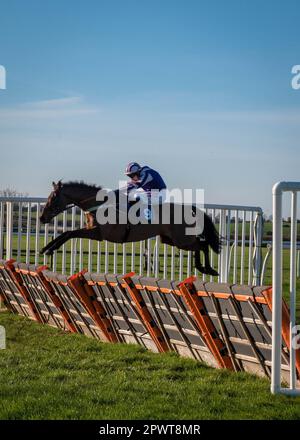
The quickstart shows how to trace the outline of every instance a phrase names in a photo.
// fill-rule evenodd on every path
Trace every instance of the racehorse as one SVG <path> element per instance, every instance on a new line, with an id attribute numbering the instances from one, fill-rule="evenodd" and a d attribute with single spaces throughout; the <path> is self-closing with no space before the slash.
<path id="1" fill-rule="evenodd" d="M 186 222 L 183 215 L 182 222 L 179 224 L 175 222 L 175 208 L 182 205 L 171 203 L 169 204 L 170 214 L 170 221 L 166 224 L 159 215 L 158 223 L 122 224 L 118 222 L 113 224 L 109 223 L 103 224 L 98 224 L 95 214 L 91 212 L 104 204 L 106 200 L 101 201 L 97 201 L 96 197 L 99 190 L 104 190 L 100 187 L 95 185 L 90 185 L 83 182 L 71 182 L 63 183 L 59 180 L 57 183 L 53 182 L 53 189 L 48 198 L 40 218 L 42 223 L 48 223 L 56 216 L 71 206 L 76 206 L 85 212 L 89 213 L 89 223 L 83 228 L 64 232 L 45 246 L 41 252 L 50 255 L 67 241 L 74 238 L 85 238 L 100 241 L 105 240 L 118 243 L 131 242 L 144 240 L 156 236 L 160 236 L 161 242 L 167 244 L 186 250 L 194 252 L 194 260 L 196 269 L 200 272 L 214 276 L 218 275 L 218 272 L 211 267 L 209 256 L 209 246 L 215 253 L 220 254 L 222 243 L 222 239 L 218 233 L 211 219 L 206 213 L 202 213 L 204 221 L 203 229 L 201 235 L 187 235 L 186 231 L 191 225 Z M 200 251 L 204 251 L 205 262 L 205 266 L 201 265 L 200 255 Z M 115 190 L 116 196 L 119 190 Z"/>

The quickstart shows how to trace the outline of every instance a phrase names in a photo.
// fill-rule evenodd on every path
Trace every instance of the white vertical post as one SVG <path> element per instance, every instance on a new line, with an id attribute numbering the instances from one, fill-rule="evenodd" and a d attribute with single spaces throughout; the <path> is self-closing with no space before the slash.
<path id="1" fill-rule="evenodd" d="M 237 209 L 235 212 L 235 222 L 234 241 L 234 254 L 233 273 L 233 284 L 236 284 L 237 282 L 237 260 L 238 242 L 239 223 L 238 211 L 239 212 Z"/>
<path id="2" fill-rule="evenodd" d="M 54 240 L 57 236 L 58 222 L 58 217 L 55 217 L 54 220 L 53 238 Z M 57 250 L 55 250 L 53 254 L 53 260 L 52 258 L 53 268 L 54 273 L 57 269 Z"/>
<path id="3" fill-rule="evenodd" d="M 190 251 L 188 251 L 187 256 L 187 277 L 190 277 L 191 275 L 191 268 L 192 252 Z"/>
<path id="4" fill-rule="evenodd" d="M 39 253 L 40 235 L 40 205 L 41 204 L 37 203 L 36 208 L 36 215 L 35 230 L 36 228 L 35 235 L 35 265 L 37 266 L 39 263 Z"/>
<path id="5" fill-rule="evenodd" d="M 49 223 L 45 224 L 44 235 L 44 246 L 46 246 L 48 242 L 49 230 L 49 224 L 47 224 Z M 44 253 L 43 260 L 43 264 L 46 265 L 47 265 L 48 260 L 48 256 L 45 254 Z"/>
<path id="6" fill-rule="evenodd" d="M 220 228 L 221 234 L 220 234 L 223 238 L 226 241 L 222 247 L 220 255 L 220 272 L 219 270 L 220 276 L 220 282 L 226 282 L 227 273 L 226 262 L 227 247 L 226 226 L 226 210 L 221 210 L 220 213 Z"/>
<path id="7" fill-rule="evenodd" d="M 164 244 L 164 254 L 163 271 L 163 276 L 166 280 L 167 276 L 167 259 L 168 257 L 167 246 L 168 245 Z"/>
<path id="8" fill-rule="evenodd" d="M 12 202 L 7 202 L 7 212 L 6 231 L 6 259 L 9 260 L 12 258 L 12 245 L 13 225 L 13 206 Z"/>
<path id="9" fill-rule="evenodd" d="M 109 242 L 105 241 L 105 270 L 104 268 L 106 274 L 107 272 L 108 274 L 109 268 L 109 252 L 108 243 Z"/>
<path id="10" fill-rule="evenodd" d="M 79 271 L 82 271 L 83 269 L 83 263 L 84 265 L 83 256 L 83 250 L 84 252 L 83 246 L 84 248 L 83 243 L 84 243 L 82 238 L 80 238 L 79 241 Z M 80 228 L 82 229 L 84 226 L 84 213 L 85 212 L 81 211 L 80 216 Z"/>
<path id="11" fill-rule="evenodd" d="M 160 237 L 156 236 L 155 247 L 155 274 L 154 274 L 156 278 L 159 276 L 159 249 L 160 243 L 159 238 Z"/>
<path id="12" fill-rule="evenodd" d="M 291 195 L 291 219 L 290 260 L 290 388 L 294 389 L 296 385 L 296 355 L 295 350 L 293 346 L 294 328 L 296 324 L 296 256 L 297 234 L 297 194 L 294 190 Z"/>
<path id="13" fill-rule="evenodd" d="M 142 275 L 143 271 L 143 243 L 145 242 L 141 241 L 140 243 L 139 250 L 140 254 L 139 259 L 139 275 Z"/>
<path id="14" fill-rule="evenodd" d="M 175 249 L 173 245 L 171 248 L 171 280 L 174 280 L 175 278 Z M 196 268 L 195 271 L 196 273 Z"/>
<path id="15" fill-rule="evenodd" d="M 31 239 L 31 203 L 29 202 L 28 204 L 27 219 L 26 241 L 26 264 L 29 264 L 30 262 L 30 257 Z"/>
<path id="16" fill-rule="evenodd" d="M 93 251 L 93 242 L 94 241 L 90 240 L 88 242 L 88 271 L 91 272 L 92 272 L 93 268 L 92 270 Z"/>
<path id="17" fill-rule="evenodd" d="M 293 344 L 295 335 L 294 328 L 296 320 L 296 258 L 297 220 L 297 192 L 300 192 L 300 182 L 280 182 L 273 186 L 273 256 L 272 279 L 273 288 L 272 307 L 272 365 L 271 388 L 271 393 L 281 393 L 295 396 L 300 394 L 300 388 L 296 386 L 296 379 L 295 350 Z M 292 193 L 291 202 L 291 224 L 290 267 L 290 345 L 289 349 L 290 353 L 290 384 L 289 388 L 281 388 L 281 367 L 282 333 L 282 275 L 283 265 L 282 261 L 283 257 L 282 242 L 282 193 L 288 191 Z"/>
<path id="18" fill-rule="evenodd" d="M 214 253 L 212 249 L 210 249 L 210 258 L 211 266 L 214 270 L 214 263 L 215 257 Z M 213 209 L 212 212 L 212 221 L 215 226 L 215 209 Z M 213 277 L 211 276 L 210 275 L 210 279 L 211 283 L 213 281 Z M 206 212 L 208 215 L 207 209 Z"/>
<path id="19" fill-rule="evenodd" d="M 64 243 L 62 247 L 62 274 L 65 274 L 66 272 L 66 243 Z M 64 211 L 63 214 L 63 231 L 64 233 L 67 229 L 67 211 Z"/>
<path id="20" fill-rule="evenodd" d="M 255 272 L 254 281 L 254 285 L 258 285 L 260 284 L 261 274 L 261 263 L 262 259 L 261 250 L 263 231 L 262 213 L 260 210 L 257 214 L 256 220 L 255 243 L 256 248 L 255 251 L 255 260 L 254 264 Z"/>
<path id="21" fill-rule="evenodd" d="M 253 249 L 253 210 L 250 214 L 249 231 L 249 242 L 248 249 L 249 253 L 248 258 L 248 285 L 250 285 L 251 287 L 253 280 L 253 257 L 252 253 Z"/>
<path id="22" fill-rule="evenodd" d="M 183 251 L 184 250 L 180 249 L 179 254 L 179 272 L 178 277 L 180 281 L 183 279 Z"/>
<path id="23" fill-rule="evenodd" d="M 147 275 L 149 278 L 151 271 L 151 239 L 148 239 L 147 242 Z"/>
<path id="24" fill-rule="evenodd" d="M 17 253 L 17 261 L 20 261 L 21 256 L 22 238 L 22 202 L 19 202 L 18 215 L 18 234 Z"/>
<path id="25" fill-rule="evenodd" d="M 100 273 L 101 271 L 101 242 L 98 241 L 97 244 L 97 273 Z"/>
<path id="26" fill-rule="evenodd" d="M 226 284 L 228 281 L 229 273 L 230 269 L 229 262 L 230 246 L 230 242 L 231 230 L 230 231 L 231 225 L 231 212 L 228 208 L 227 215 L 227 217 L 226 222 L 227 220 L 226 229 L 226 261 L 225 268 L 226 266 L 225 279 Z"/>
<path id="27" fill-rule="evenodd" d="M 281 384 L 281 351 L 282 339 L 281 335 L 282 321 L 282 192 L 279 186 L 273 186 L 273 251 L 272 286 L 273 290 L 272 309 L 272 366 L 271 389 L 272 393 L 276 393 L 280 392 Z"/>
<path id="28" fill-rule="evenodd" d="M 123 274 L 126 274 L 127 273 L 126 254 L 127 249 L 126 248 L 126 243 L 123 243 L 122 245 L 123 255 L 123 259 L 122 270 Z"/>
<path id="29" fill-rule="evenodd" d="M 75 247 L 75 243 L 74 239 L 71 239 L 71 250 L 70 269 L 70 275 L 74 274 L 75 270 L 75 254 L 76 250 Z M 73 207 L 71 213 L 72 213 L 71 216 L 71 230 L 74 230 L 75 228 L 75 221 L 76 207 Z"/>
<path id="30" fill-rule="evenodd" d="M 244 282 L 244 268 L 245 250 L 245 211 L 243 211 L 242 218 L 242 234 L 241 253 L 241 268 L 240 279 L 240 283 L 243 284 Z"/>
<path id="31" fill-rule="evenodd" d="M 132 242 L 131 249 L 131 271 L 134 272 L 135 272 L 135 242 Z"/>
<path id="32" fill-rule="evenodd" d="M 113 273 L 116 274 L 118 273 L 118 245 L 119 244 L 115 243 L 113 245 Z"/>

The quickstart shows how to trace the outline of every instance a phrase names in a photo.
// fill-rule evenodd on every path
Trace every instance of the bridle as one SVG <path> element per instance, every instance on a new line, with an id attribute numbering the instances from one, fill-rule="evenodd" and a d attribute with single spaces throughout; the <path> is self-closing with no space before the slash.
<path id="1" fill-rule="evenodd" d="M 89 197 L 80 201 L 81 204 L 83 204 L 91 200 L 95 199 L 95 196 L 90 196 L 92 197 Z M 87 210 L 84 211 L 85 214 L 93 211 L 97 209 L 98 209 L 99 205 L 92 207 Z M 70 209 L 78 205 L 74 204 L 76 203 L 72 203 L 67 205 L 66 206 L 64 210 Z"/>

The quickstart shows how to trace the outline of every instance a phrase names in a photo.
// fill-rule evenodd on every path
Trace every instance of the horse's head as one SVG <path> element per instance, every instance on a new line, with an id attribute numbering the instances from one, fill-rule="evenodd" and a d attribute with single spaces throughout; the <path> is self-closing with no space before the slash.
<path id="1" fill-rule="evenodd" d="M 50 222 L 53 218 L 65 210 L 66 207 L 70 202 L 66 197 L 63 191 L 63 185 L 61 181 L 56 182 L 58 183 L 52 182 L 53 186 L 53 190 L 50 194 L 47 200 L 46 204 L 40 217 L 41 222 L 45 224 Z"/>

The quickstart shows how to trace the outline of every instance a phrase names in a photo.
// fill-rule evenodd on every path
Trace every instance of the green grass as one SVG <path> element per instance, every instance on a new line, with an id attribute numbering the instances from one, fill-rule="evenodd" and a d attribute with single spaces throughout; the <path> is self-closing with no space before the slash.
<path id="1" fill-rule="evenodd" d="M 0 352 L 0 419 L 300 419 L 300 398 L 270 395 L 270 381 L 245 373 L 234 373 L 229 371 L 212 369 L 193 360 L 181 358 L 174 354 L 153 354 L 138 346 L 123 344 L 107 344 L 79 335 L 69 334 L 6 312 L 0 312 L 0 324 L 5 326 L 7 333 L 7 349 Z"/>

